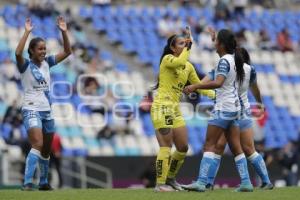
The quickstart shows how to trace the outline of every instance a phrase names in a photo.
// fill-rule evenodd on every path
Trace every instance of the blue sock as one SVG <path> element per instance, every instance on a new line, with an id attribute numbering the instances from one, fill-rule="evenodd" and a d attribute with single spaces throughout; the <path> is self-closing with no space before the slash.
<path id="1" fill-rule="evenodd" d="M 41 156 L 39 159 L 40 173 L 41 173 L 40 176 L 40 180 L 39 185 L 47 184 L 48 183 L 48 179 L 49 163 L 49 158 L 47 158 L 47 159 Z"/>
<path id="2" fill-rule="evenodd" d="M 199 172 L 198 179 L 197 181 L 205 185 L 208 183 L 208 175 L 210 168 L 214 161 L 214 153 L 212 152 L 204 152 L 202 160 L 201 160 Z"/>
<path id="3" fill-rule="evenodd" d="M 39 159 L 40 153 L 38 150 L 32 148 L 28 154 L 26 160 L 25 170 L 24 179 L 24 185 L 33 182 L 33 178 L 35 171 L 37 163 Z"/>
<path id="4" fill-rule="evenodd" d="M 251 184 L 251 182 L 249 176 L 247 164 L 247 161 L 244 154 L 241 154 L 237 156 L 236 155 L 235 160 L 236 166 L 241 179 L 241 184 L 244 185 L 244 184 L 246 185 Z"/>
<path id="5" fill-rule="evenodd" d="M 216 176 L 219 169 L 221 159 L 221 155 L 215 154 L 214 153 L 214 158 L 212 164 L 209 169 L 208 174 L 208 184 L 214 185 L 214 181 Z"/>
<path id="6" fill-rule="evenodd" d="M 263 183 L 270 183 L 270 181 L 266 167 L 265 163 L 261 155 L 256 152 L 249 156 L 248 158 L 252 165 L 253 165 L 256 172 L 260 177 Z"/>

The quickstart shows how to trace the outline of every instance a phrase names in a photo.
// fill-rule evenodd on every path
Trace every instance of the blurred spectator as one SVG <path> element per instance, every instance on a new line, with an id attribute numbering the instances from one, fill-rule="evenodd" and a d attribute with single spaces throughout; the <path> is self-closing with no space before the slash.
<path id="1" fill-rule="evenodd" d="M 191 0 L 180 0 L 181 7 L 182 6 L 188 8 L 189 8 Z"/>
<path id="2" fill-rule="evenodd" d="M 88 77 L 84 79 L 82 94 L 84 95 L 83 101 L 88 107 L 91 111 L 96 113 L 100 113 L 103 115 L 105 115 L 106 109 L 106 107 L 99 99 L 104 92 L 104 88 L 98 83 L 97 79 L 91 76 Z M 102 103 L 103 105 L 100 104 Z"/>
<path id="3" fill-rule="evenodd" d="M 236 37 L 237 43 L 241 46 L 245 46 L 245 42 L 246 44 L 247 42 L 245 34 L 245 29 L 242 29 L 236 33 Z"/>
<path id="4" fill-rule="evenodd" d="M 22 119 L 21 110 L 16 100 L 14 100 L 12 104 L 13 105 L 8 106 L 7 110 L 6 111 L 3 119 L 3 123 L 8 123 L 13 125 L 17 127 L 21 124 L 22 124 Z"/>
<path id="5" fill-rule="evenodd" d="M 281 50 L 283 52 L 289 51 L 293 51 L 293 47 L 292 40 L 291 41 L 289 33 L 287 29 L 283 29 L 277 36 L 277 43 L 279 50 Z"/>
<path id="6" fill-rule="evenodd" d="M 237 17 L 241 16 L 244 17 L 245 15 L 245 8 L 246 8 L 248 4 L 248 0 L 233 0 L 234 12 L 234 16 Z"/>
<path id="7" fill-rule="evenodd" d="M 101 6 L 109 6 L 111 4 L 111 0 L 91 0 L 94 5 Z"/>
<path id="8" fill-rule="evenodd" d="M 245 29 L 242 29 L 236 33 L 236 37 L 238 45 L 243 47 L 249 50 L 252 50 L 256 48 L 255 41 L 254 37 L 252 35 L 249 31 Z"/>
<path id="9" fill-rule="evenodd" d="M 203 31 L 199 34 L 198 39 L 198 44 L 200 49 L 204 50 L 213 51 L 215 48 L 214 42 L 212 40 L 210 33 L 206 31 Z"/>
<path id="10" fill-rule="evenodd" d="M 79 74 L 83 73 L 86 69 L 86 65 L 81 57 L 83 53 L 83 49 L 78 46 L 80 45 L 74 45 L 72 48 L 72 52 L 73 52 L 69 57 L 69 59 L 65 62 L 69 62 L 68 64 L 72 70 L 73 70 Z"/>
<path id="11" fill-rule="evenodd" d="M 48 17 L 46 16 L 50 16 L 55 13 L 58 13 L 55 9 L 56 0 L 43 0 L 45 1 L 37 0 L 28 0 L 27 3 L 29 9 L 31 13 L 41 18 Z"/>
<path id="12" fill-rule="evenodd" d="M 175 22 L 174 22 L 169 14 L 165 14 L 163 18 L 158 21 L 158 31 L 160 36 L 163 37 L 167 38 L 176 33 L 175 27 Z"/>
<path id="13" fill-rule="evenodd" d="M 61 188 L 63 184 L 63 182 L 61 170 L 61 159 L 62 145 L 60 136 L 56 133 L 55 133 L 53 137 L 52 146 L 51 145 L 50 163 L 50 167 L 52 168 L 54 166 L 58 175 L 59 181 L 58 188 Z"/>
<path id="14" fill-rule="evenodd" d="M 106 125 L 99 131 L 97 135 L 97 139 L 111 139 L 116 133 L 116 131 L 111 127 L 107 124 L 108 125 Z"/>
<path id="15" fill-rule="evenodd" d="M 226 21 L 230 19 L 230 12 L 228 7 L 224 0 L 218 0 L 216 5 L 215 8 L 215 17 L 214 19 L 215 21 L 224 20 Z"/>
<path id="16" fill-rule="evenodd" d="M 148 91 L 146 96 L 144 96 L 144 97 L 141 101 L 139 107 L 140 112 L 143 113 L 149 113 L 151 109 L 151 107 L 153 100 L 153 93 L 152 91 Z"/>
<path id="17" fill-rule="evenodd" d="M 271 50 L 275 49 L 276 45 L 271 40 L 269 36 L 267 31 L 264 29 L 263 29 L 259 31 L 259 35 L 257 43 L 257 45 L 260 49 L 267 50 Z"/>
<path id="18" fill-rule="evenodd" d="M 0 64 L 0 72 L 2 77 L 0 78 L 3 78 L 7 80 L 15 81 L 16 82 L 20 81 L 20 74 L 19 74 L 15 65 L 8 57 L 7 59 L 5 59 L 3 63 Z"/>
<path id="19" fill-rule="evenodd" d="M 68 28 L 71 30 L 77 26 L 79 26 L 76 21 L 73 17 L 71 11 L 70 7 L 69 9 L 68 7 L 65 11 L 64 16 L 67 23 Z"/>
<path id="20" fill-rule="evenodd" d="M 80 44 L 85 44 L 87 40 L 85 33 L 82 31 L 82 27 L 80 25 L 74 24 L 74 29 L 72 29 L 72 32 L 74 36 L 75 41 Z M 73 23 L 71 20 L 70 23 Z"/>
<path id="21" fill-rule="evenodd" d="M 178 16 L 177 15 L 174 19 L 174 31 L 176 34 L 180 34 L 184 29 L 186 27 L 183 27 L 183 23 L 181 18 Z"/>
<path id="22" fill-rule="evenodd" d="M 27 135 L 26 136 L 26 131 L 25 129 L 22 125 L 22 119 L 21 110 L 16 100 L 7 108 L 7 109 L 3 118 L 3 120 L 1 128 L 2 136 L 7 144 L 16 145 L 21 145 L 25 139 Z"/>
<path id="23" fill-rule="evenodd" d="M 204 8 L 205 7 L 214 8 L 216 6 L 217 2 L 217 0 L 199 0 L 201 4 L 201 6 L 202 4 Z"/>
<path id="24" fill-rule="evenodd" d="M 187 19 L 187 23 L 189 27 L 190 25 L 191 32 L 194 33 L 195 33 L 196 29 L 198 25 L 198 24 L 194 17 L 192 16 L 188 16 Z"/>
<path id="25" fill-rule="evenodd" d="M 140 176 L 140 179 L 145 188 L 151 188 L 155 186 L 156 180 L 155 161 L 154 163 L 154 161 L 150 161 L 146 166 L 146 167 Z"/>
<path id="26" fill-rule="evenodd" d="M 298 183 L 298 158 L 299 154 L 297 145 L 294 143 L 290 142 L 285 145 L 285 146 L 280 152 L 278 157 L 279 163 L 283 168 L 282 169 L 282 173 L 286 182 L 287 186 L 296 186 Z"/>
<path id="27" fill-rule="evenodd" d="M 135 117 L 133 111 L 132 109 L 131 111 L 131 106 L 130 106 L 125 102 L 119 101 L 117 105 L 114 107 L 113 114 L 113 122 L 111 125 L 115 131 L 119 134 L 129 134 L 133 133 L 133 132 L 130 127 L 131 127 L 130 124 L 134 117 Z"/>

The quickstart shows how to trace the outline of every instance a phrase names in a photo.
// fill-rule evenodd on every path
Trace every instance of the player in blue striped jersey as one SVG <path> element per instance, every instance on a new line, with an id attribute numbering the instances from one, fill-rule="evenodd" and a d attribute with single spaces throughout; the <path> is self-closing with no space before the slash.
<path id="1" fill-rule="evenodd" d="M 29 59 L 23 58 L 23 52 L 26 41 L 32 30 L 34 28 L 29 17 L 25 23 L 25 31 L 17 47 L 15 52 L 18 70 L 21 74 L 21 80 L 24 91 L 22 109 L 23 121 L 28 134 L 29 141 L 31 145 L 31 149 L 27 156 L 25 169 L 24 182 L 22 190 L 34 190 L 33 177 L 37 164 L 39 164 L 41 175 L 40 173 L 39 190 L 53 190 L 48 181 L 49 158 L 53 134 L 55 132 L 54 121 L 52 117 L 51 108 L 50 85 L 50 67 L 51 67 L 62 61 L 71 54 L 71 48 L 67 33 L 67 26 L 65 21 L 62 17 L 58 17 L 57 22 L 58 27 L 61 31 L 62 35 L 64 48 L 63 51 L 55 55 L 46 56 L 46 44 L 44 40 L 38 37 L 31 40 L 28 47 Z"/>
<path id="2" fill-rule="evenodd" d="M 257 84 L 256 73 L 254 67 L 250 65 L 250 57 L 246 49 L 241 48 L 241 50 L 245 63 L 244 62 L 245 79 L 242 85 L 239 86 L 239 93 L 242 109 L 242 117 L 239 121 L 239 125 L 241 134 L 241 144 L 244 152 L 250 162 L 253 166 L 256 172 L 260 177 L 262 181 L 261 189 L 273 189 L 273 186 L 269 178 L 265 163 L 261 155 L 256 152 L 253 139 L 252 119 L 249 100 L 248 99 L 248 94 L 249 88 L 257 101 L 257 108 L 259 108 L 259 115 L 262 115 L 264 112 L 264 108 L 259 89 Z M 213 186 L 215 177 L 217 173 L 220 163 L 222 153 L 223 154 L 227 141 L 223 134 L 219 139 L 215 147 L 215 155 L 214 162 L 210 169 L 208 173 L 208 182 L 209 186 Z M 210 74 L 210 79 L 213 79 L 213 70 Z"/>
<path id="3" fill-rule="evenodd" d="M 231 150 L 235 157 L 235 163 L 241 179 L 241 183 L 237 191 L 246 192 L 250 192 L 254 190 L 250 180 L 248 172 L 247 161 L 240 144 L 240 137 L 238 121 L 241 109 L 238 93 L 238 86 L 242 84 L 244 80 L 245 74 L 243 67 L 244 61 L 240 51 L 236 43 L 235 37 L 231 31 L 224 29 L 219 31 L 216 40 L 215 45 L 220 58 L 218 65 L 215 70 L 214 80 L 212 80 L 202 83 L 185 87 L 185 92 L 188 93 L 192 92 L 197 89 L 216 89 L 216 99 L 213 114 L 213 119 L 209 120 L 208 125 L 205 144 L 203 149 L 204 153 L 200 165 L 198 180 L 191 184 L 182 186 L 186 189 L 198 191 L 200 192 L 204 192 L 208 183 L 208 172 L 213 165 L 215 156 L 214 155 L 215 145 L 222 134 L 226 133 L 225 135 Z"/>

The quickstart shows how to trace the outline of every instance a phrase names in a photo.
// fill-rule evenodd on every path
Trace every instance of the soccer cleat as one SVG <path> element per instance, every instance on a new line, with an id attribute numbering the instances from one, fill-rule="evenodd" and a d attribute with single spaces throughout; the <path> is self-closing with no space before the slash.
<path id="1" fill-rule="evenodd" d="M 275 186 L 271 183 L 263 183 L 260 187 L 260 189 L 267 190 L 272 190 L 274 187 Z"/>
<path id="2" fill-rule="evenodd" d="M 252 184 L 241 184 L 241 185 L 233 191 L 237 192 L 253 192 L 253 188 Z"/>
<path id="3" fill-rule="evenodd" d="M 171 186 L 164 184 L 160 184 L 162 185 L 156 185 L 154 189 L 155 192 L 170 192 L 177 191 L 171 187 Z"/>
<path id="4" fill-rule="evenodd" d="M 49 183 L 47 183 L 45 184 L 39 185 L 39 190 L 42 191 L 52 191 L 53 189 Z"/>
<path id="5" fill-rule="evenodd" d="M 183 191 L 184 190 L 178 182 L 173 178 L 167 178 L 166 182 L 167 183 L 165 184 L 170 186 L 175 190 L 179 191 Z"/>
<path id="6" fill-rule="evenodd" d="M 196 181 L 192 182 L 191 184 L 185 185 L 181 185 L 182 188 L 189 191 L 204 192 L 205 192 L 206 188 L 206 185 L 200 182 Z"/>
<path id="7" fill-rule="evenodd" d="M 21 189 L 23 191 L 32 191 L 36 190 L 36 186 L 32 183 L 28 183 L 24 185 L 23 185 Z"/>
<path id="8" fill-rule="evenodd" d="M 207 190 L 214 190 L 214 185 L 213 185 L 209 183 L 205 186 Z"/>

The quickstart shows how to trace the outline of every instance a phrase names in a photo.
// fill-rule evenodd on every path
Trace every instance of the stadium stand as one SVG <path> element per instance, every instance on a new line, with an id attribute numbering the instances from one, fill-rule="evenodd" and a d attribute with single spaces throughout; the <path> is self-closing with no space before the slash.
<path id="1" fill-rule="evenodd" d="M 155 137 L 149 113 L 139 113 L 139 103 L 150 85 L 143 76 L 142 72 L 132 71 L 126 63 L 113 61 L 113 52 L 100 50 L 92 44 L 79 42 L 87 36 L 81 31 L 73 27 L 71 31 L 72 41 L 75 45 L 74 52 L 85 51 L 84 57 L 76 54 L 66 62 L 52 69 L 52 76 L 54 92 L 53 99 L 57 127 L 57 131 L 62 138 L 63 150 L 63 155 L 70 156 L 102 155 L 106 156 L 113 155 L 119 156 L 130 155 L 154 155 L 158 148 Z M 214 21 L 213 11 L 208 8 L 189 8 L 181 7 L 177 9 L 157 7 L 129 7 L 121 6 L 81 6 L 78 10 L 78 15 L 83 19 L 91 22 L 95 32 L 104 32 L 111 44 L 120 43 L 124 51 L 130 54 L 136 54 L 140 62 L 151 65 L 156 75 L 159 69 L 159 60 L 165 40 L 157 33 L 157 23 L 167 13 L 172 16 L 179 16 L 186 25 L 188 15 L 198 20 L 205 17 L 207 24 L 219 29 L 226 27 L 225 21 Z M 289 141 L 298 141 L 300 126 L 300 74 L 299 59 L 295 52 L 267 51 L 255 47 L 251 52 L 252 61 L 258 73 L 258 78 L 269 117 L 264 128 L 265 142 L 266 148 L 281 148 Z M 27 7 L 22 5 L 13 6 L 8 5 L 0 9 L 0 69 L 1 73 L 0 90 L 0 118 L 4 117 L 6 110 L 13 101 L 20 98 L 21 88 L 17 70 L 14 64 L 14 52 L 18 39 L 22 33 L 22 27 L 24 23 L 24 17 L 30 13 Z M 229 26 L 236 32 L 245 29 L 250 30 L 250 37 L 254 38 L 256 32 L 265 27 L 272 41 L 276 43 L 276 36 L 283 28 L 287 28 L 294 42 L 299 42 L 299 24 L 300 12 L 272 10 L 263 10 L 259 12 L 251 9 L 240 21 L 230 21 Z M 112 113 L 112 105 L 107 106 L 108 112 L 102 113 L 96 112 L 89 106 L 90 102 L 83 96 L 77 86 L 80 82 L 79 75 L 85 73 L 101 73 L 105 78 L 89 75 L 98 81 L 102 90 L 107 93 L 117 93 L 118 95 L 108 99 L 95 96 L 94 102 L 120 102 L 124 108 L 123 113 Z M 31 15 L 35 28 L 33 34 L 47 39 L 48 49 L 56 53 L 59 48 L 60 36 L 52 15 L 41 18 L 35 15 Z M 201 151 L 205 136 L 206 128 L 206 120 L 199 120 L 195 117 L 187 121 L 189 133 L 190 154 L 195 154 Z M 217 58 L 215 53 L 195 46 L 190 60 L 197 65 L 199 70 L 205 73 L 214 66 Z M 4 122 L 1 126 L 1 133 L 4 140 L 10 137 L 12 125 Z M 110 128 L 110 137 L 103 137 L 100 132 Z M 117 115 L 129 115 L 129 119 L 118 121 Z M 23 126 L 20 126 L 19 131 L 22 138 L 26 139 Z M 93 59 L 102 63 L 101 67 L 91 64 Z M 118 81 L 128 84 L 121 84 L 117 87 L 112 86 Z M 104 126 L 104 121 L 108 121 L 108 127 Z M 40 28 L 42 23 L 44 28 Z M 89 61 L 85 61 L 87 56 Z"/>

